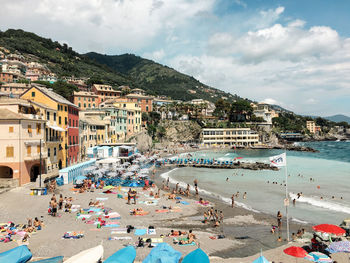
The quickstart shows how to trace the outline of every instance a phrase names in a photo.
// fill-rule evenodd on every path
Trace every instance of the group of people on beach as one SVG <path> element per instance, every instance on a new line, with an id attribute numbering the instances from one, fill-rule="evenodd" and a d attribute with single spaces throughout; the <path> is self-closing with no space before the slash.
<path id="1" fill-rule="evenodd" d="M 214 227 L 218 227 L 219 225 L 223 223 L 224 217 L 223 211 L 214 210 L 214 208 L 212 207 L 208 210 L 203 212 L 203 216 L 204 218 L 203 223 L 214 222 Z"/>
<path id="2" fill-rule="evenodd" d="M 66 198 L 68 197 L 64 197 L 64 199 L 62 194 L 61 193 L 58 200 L 58 202 L 55 195 L 54 193 L 51 198 L 49 204 L 48 214 L 56 218 L 58 210 L 62 210 L 64 207 L 64 211 L 67 212 L 69 212 L 72 206 L 73 197 Z"/>

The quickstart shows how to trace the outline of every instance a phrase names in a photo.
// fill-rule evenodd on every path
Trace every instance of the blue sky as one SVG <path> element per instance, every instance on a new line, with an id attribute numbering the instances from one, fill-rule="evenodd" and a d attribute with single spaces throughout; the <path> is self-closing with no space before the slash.
<path id="1" fill-rule="evenodd" d="M 66 0 L 57 1 L 49 0 L 29 0 L 1 1 L 2 7 L 0 11 L 0 29 L 21 28 L 58 41 L 67 43 L 81 53 L 92 51 L 108 54 L 132 53 L 155 60 L 192 76 L 211 86 L 255 100 L 278 104 L 301 114 L 319 115 L 324 116 L 340 113 L 350 115 L 350 52 L 350 1 L 328 0 L 200 0 Z"/>

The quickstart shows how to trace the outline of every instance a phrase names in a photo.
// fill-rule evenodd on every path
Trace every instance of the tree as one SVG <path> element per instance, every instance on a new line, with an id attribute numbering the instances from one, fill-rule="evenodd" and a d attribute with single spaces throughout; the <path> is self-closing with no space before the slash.
<path id="1" fill-rule="evenodd" d="M 220 99 L 216 101 L 215 106 L 216 107 L 213 113 L 213 115 L 219 117 L 217 118 L 222 119 L 227 118 L 228 114 L 230 111 L 230 103 L 223 99 Z"/>
<path id="2" fill-rule="evenodd" d="M 250 120 L 251 117 L 253 113 L 253 109 L 249 101 L 245 100 L 237 100 L 237 101 L 232 103 L 230 111 L 229 116 L 230 121 L 234 122 L 237 121 L 245 121 Z"/>

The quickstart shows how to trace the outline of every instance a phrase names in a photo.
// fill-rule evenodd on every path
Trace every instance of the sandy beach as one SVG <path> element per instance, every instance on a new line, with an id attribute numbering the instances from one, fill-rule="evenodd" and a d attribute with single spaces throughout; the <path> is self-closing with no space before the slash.
<path id="1" fill-rule="evenodd" d="M 273 216 L 261 213 L 255 213 L 239 207 L 232 208 L 227 204 L 205 196 L 201 196 L 210 202 L 210 206 L 224 213 L 224 224 L 217 228 L 213 228 L 213 223 L 202 224 L 204 210 L 209 210 L 209 206 L 203 206 L 197 203 L 198 197 L 186 198 L 181 195 L 181 201 L 186 201 L 186 205 L 169 199 L 166 191 L 160 190 L 161 199 L 155 199 L 149 196 L 149 190 L 143 190 L 137 187 L 138 195 L 137 204 L 128 205 L 126 199 L 118 198 L 118 194 L 102 194 L 102 189 L 94 192 L 76 193 L 71 190 L 73 186 L 69 184 L 58 188 L 57 194 L 62 193 L 64 197 L 73 197 L 73 204 L 78 205 L 82 208 L 88 208 L 89 200 L 106 199 L 99 201 L 104 203 L 104 207 L 112 208 L 112 212 L 117 212 L 122 216 L 117 221 L 121 228 L 131 225 L 138 229 L 146 229 L 153 225 L 157 233 L 153 235 L 142 235 L 143 238 L 159 238 L 164 235 L 163 241 L 171 245 L 184 256 L 199 246 L 210 256 L 212 262 L 251 262 L 258 257 L 261 250 L 268 260 L 276 262 L 291 262 L 295 259 L 283 254 L 283 249 L 288 246 L 285 241 L 277 242 L 279 233 L 271 234 L 271 224 L 276 224 L 276 220 Z M 98 217 L 93 215 L 88 220 L 76 219 L 76 212 L 68 213 L 60 211 L 58 217 L 52 217 L 46 213 L 51 195 L 41 196 L 30 195 L 30 184 L 1 194 L 0 199 L 0 223 L 12 221 L 18 224 L 26 224 L 27 218 L 37 217 L 42 219 L 44 223 L 43 229 L 31 235 L 28 246 L 33 254 L 33 259 L 37 259 L 63 255 L 66 259 L 83 250 L 102 244 L 104 248 L 104 259 L 126 245 L 135 245 L 138 239 L 134 233 L 112 234 L 114 228 L 104 227 L 98 229 L 94 224 L 88 224 L 84 222 Z M 181 246 L 173 243 L 173 237 L 165 237 L 172 230 L 189 231 L 191 228 L 196 236 L 196 245 Z M 68 231 L 84 231 L 84 237 L 80 239 L 62 239 L 63 234 Z M 20 239 L 16 235 L 13 242 L 5 243 L 0 243 L 0 253 L 18 245 Z M 137 248 L 137 261 L 141 262 L 150 253 L 150 247 Z M 167 168 L 158 169 L 153 179 L 159 188 L 163 179 L 159 175 L 167 171 Z M 150 213 L 143 216 L 136 216 L 130 215 L 130 209 L 140 208 Z M 307 231 L 311 231 L 311 226 L 305 225 L 291 224 L 291 233 L 303 227 Z M 339 262 L 348 262 L 345 254 L 337 253 L 336 257 Z M 156 210 L 171 206 L 174 211 L 159 213 Z M 116 192 L 126 197 L 127 188 L 122 188 Z M 225 239 L 210 239 L 217 236 L 224 233 Z M 124 237 L 124 240 L 107 240 L 112 237 Z M 289 242 L 299 246 L 304 246 L 301 242 Z M 310 262 L 300 258 L 297 262 Z M 156 202 L 150 205 L 146 202 Z M 281 235 L 285 237 L 285 232 Z"/>

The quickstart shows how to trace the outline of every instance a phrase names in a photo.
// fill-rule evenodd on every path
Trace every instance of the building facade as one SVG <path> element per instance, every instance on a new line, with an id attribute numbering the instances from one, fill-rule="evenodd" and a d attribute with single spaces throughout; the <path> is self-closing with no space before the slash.
<path id="1" fill-rule="evenodd" d="M 68 146 L 67 153 L 68 151 L 67 162 L 67 166 L 69 166 L 75 164 L 79 161 L 79 146 L 80 142 L 79 137 L 79 111 L 77 107 L 76 106 L 74 107 L 70 105 L 68 105 Z"/>
<path id="2" fill-rule="evenodd" d="M 32 107 L 21 103 L 16 104 L 18 105 L 5 106 L 7 105 L 1 105 L 0 116 L 0 139 L 2 143 L 2 147 L 0 147 L 0 178 L 19 182 L 16 185 L 22 185 L 27 183 L 36 181 L 40 173 L 40 167 L 44 170 L 44 165 L 40 165 L 40 159 L 44 164 L 48 154 L 43 150 L 44 138 L 44 128 L 45 120 L 33 116 L 36 116 L 34 111 L 32 111 Z"/>
<path id="3" fill-rule="evenodd" d="M 79 109 L 84 110 L 89 109 L 98 108 L 99 102 L 99 96 L 92 92 L 82 91 L 78 91 L 80 92 L 74 92 L 73 95 L 73 103 L 79 107 Z"/>
<path id="4" fill-rule="evenodd" d="M 121 96 L 121 91 L 113 89 L 113 87 L 108 85 L 104 85 L 94 84 L 92 87 L 91 91 L 98 96 L 98 104 L 102 103 L 100 102 L 105 102 L 106 100 L 113 99 L 117 98 Z"/>
<path id="5" fill-rule="evenodd" d="M 253 146 L 259 144 L 259 135 L 255 132 L 248 128 L 206 128 L 202 130 L 202 143 L 206 145 L 220 145 L 241 146 Z"/>

